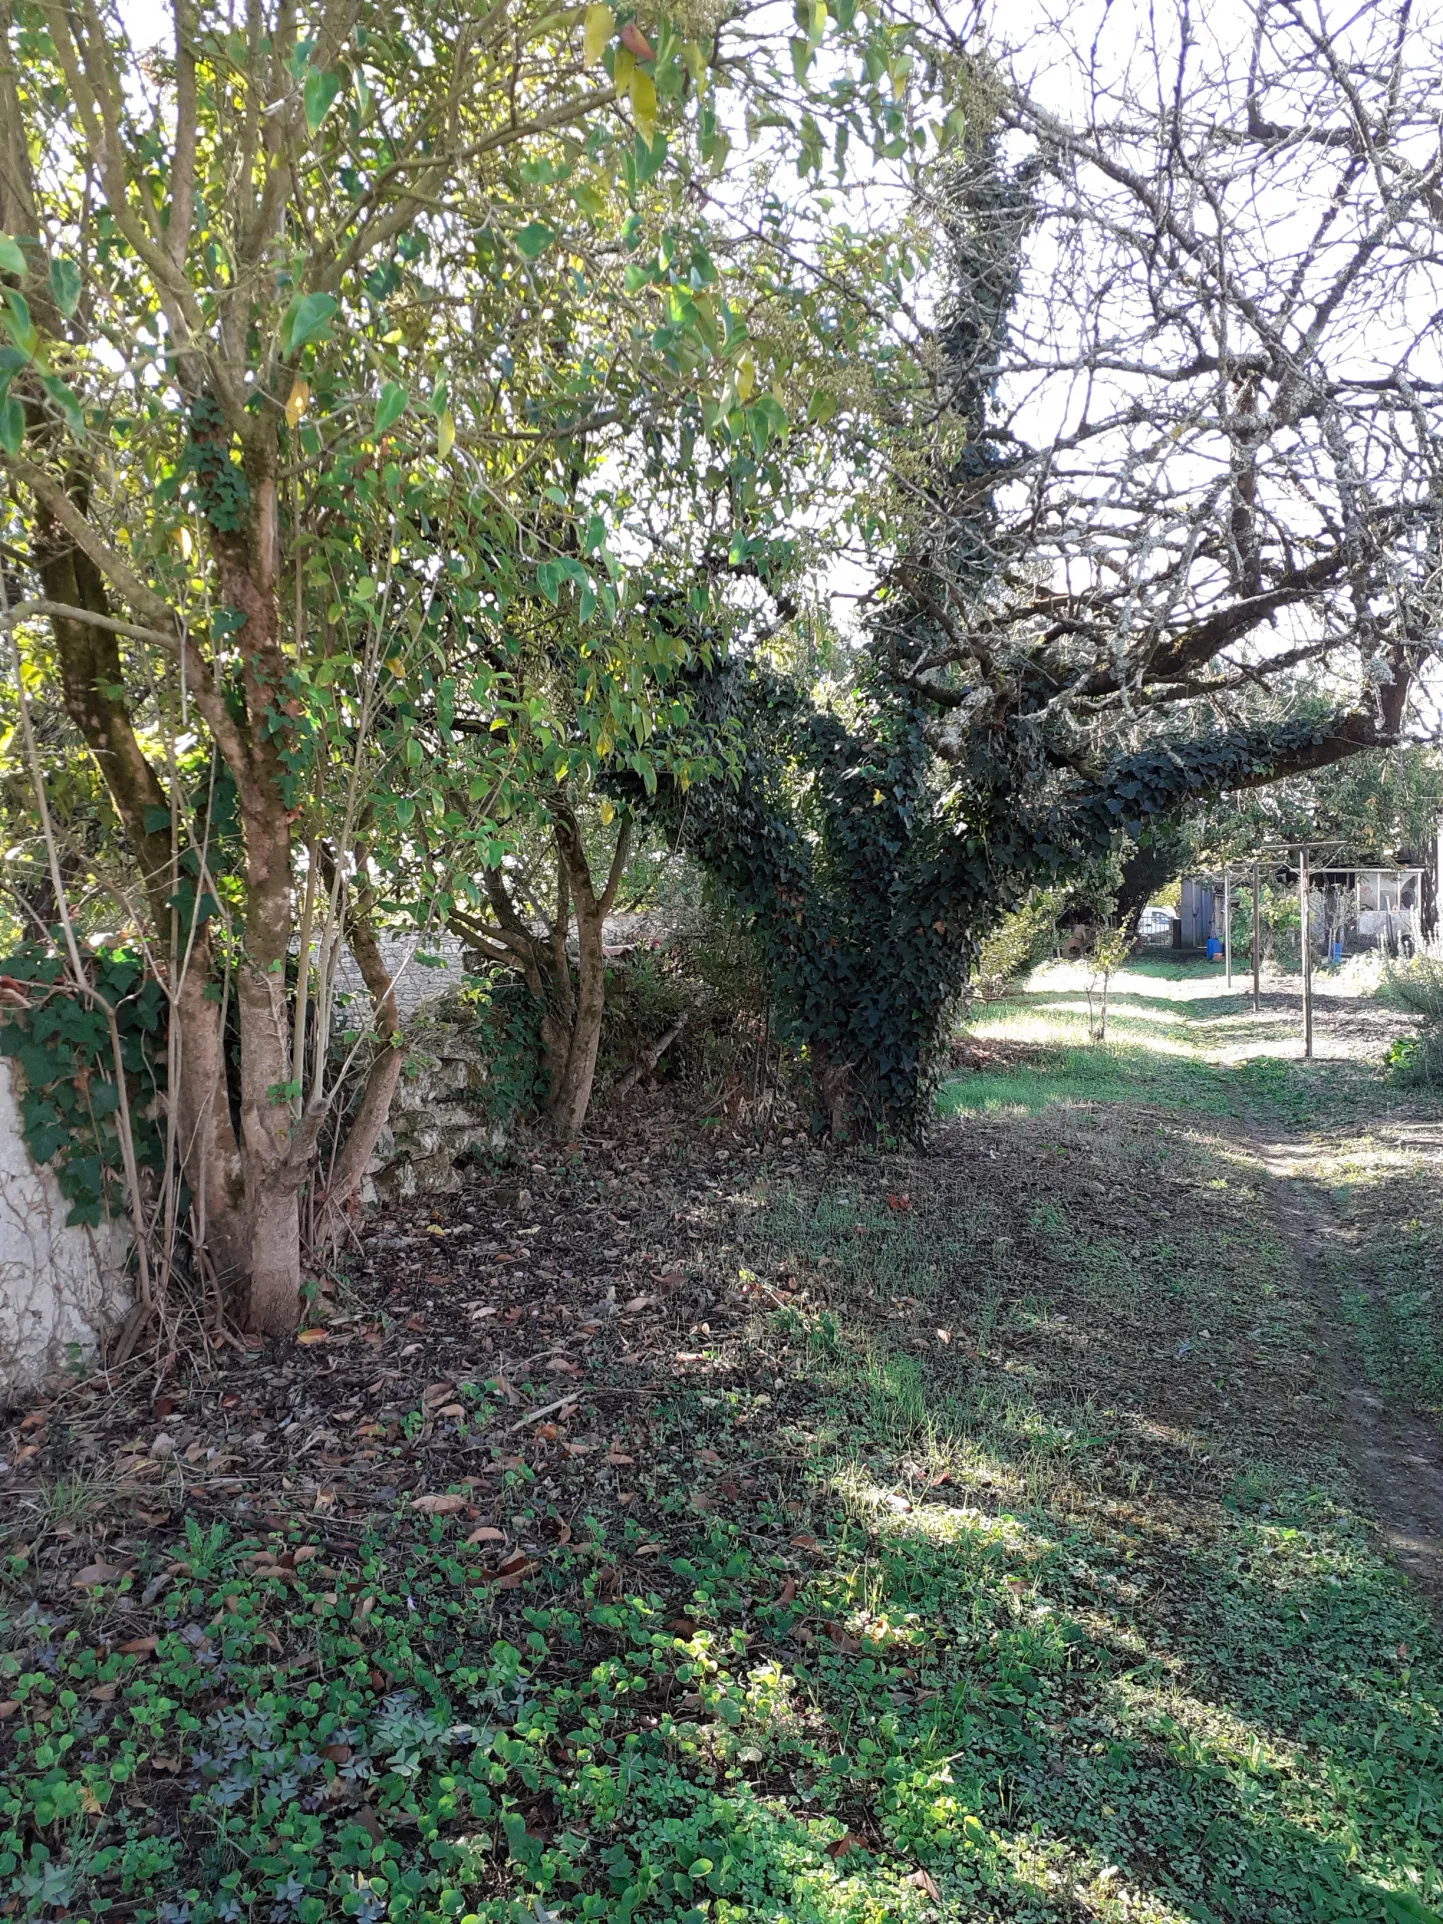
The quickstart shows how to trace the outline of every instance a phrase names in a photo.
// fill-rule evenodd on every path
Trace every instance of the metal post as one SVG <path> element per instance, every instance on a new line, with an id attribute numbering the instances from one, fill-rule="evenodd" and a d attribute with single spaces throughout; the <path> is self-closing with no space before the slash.
<path id="1" fill-rule="evenodd" d="M 1310 922 L 1310 888 L 1307 845 L 1301 845 L 1299 854 L 1300 937 L 1303 990 L 1304 1054 L 1309 1060 L 1313 1054 L 1313 1026 Z"/>
<path id="2" fill-rule="evenodd" d="M 1259 865 L 1256 861 L 1253 866 L 1252 885 L 1252 950 L 1253 1004 L 1255 1013 L 1260 1011 L 1260 882 Z"/>
<path id="3" fill-rule="evenodd" d="M 1232 987 L 1232 949 L 1230 871 L 1225 867 L 1224 878 L 1224 905 L 1223 909 L 1224 931 L 1225 987 L 1230 991 Z"/>

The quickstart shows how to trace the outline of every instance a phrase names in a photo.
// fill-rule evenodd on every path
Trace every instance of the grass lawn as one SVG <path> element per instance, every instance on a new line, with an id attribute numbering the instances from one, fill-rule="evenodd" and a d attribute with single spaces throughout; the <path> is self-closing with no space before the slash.
<path id="1" fill-rule="evenodd" d="M 1360 1144 L 1432 1126 L 1385 1093 L 1361 997 L 1338 998 L 1352 1051 L 1306 1066 L 1286 1058 L 1287 1007 L 1258 1019 L 1206 976 L 1149 963 L 1118 982 L 1110 1045 L 1088 1046 L 1080 988 L 1054 972 L 975 1022 L 928 1154 L 827 1154 L 787 1141 L 760 1153 L 691 1121 L 540 1156 L 497 1184 L 379 1223 L 320 1340 L 244 1356 L 211 1378 L 80 1385 L 14 1421 L 6 1441 L 0 1913 L 158 1920 L 655 1920 L 867 1924 L 914 1919 L 1346 1920 L 1420 1924 L 1443 1915 L 1443 1647 L 1427 1609 L 1373 1547 L 1335 1444 L 1335 1389 L 1318 1364 L 1317 1309 L 1276 1229 L 1245 1126 L 1250 1116 Z M 1355 1212 L 1398 1172 L 1335 1170 Z"/>

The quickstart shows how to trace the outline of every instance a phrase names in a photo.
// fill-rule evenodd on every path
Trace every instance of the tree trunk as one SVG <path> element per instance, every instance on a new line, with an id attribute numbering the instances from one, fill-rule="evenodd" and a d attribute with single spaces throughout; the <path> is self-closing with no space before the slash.
<path id="1" fill-rule="evenodd" d="M 192 1197 L 193 1231 L 197 1245 L 206 1247 L 223 1290 L 233 1290 L 243 1283 L 249 1268 L 249 1241 L 244 1173 L 231 1117 L 225 1071 L 222 1004 L 208 993 L 208 945 L 202 957 L 192 954 L 171 994 L 169 1018 L 176 1031 L 172 1057 L 175 1073 L 170 1099 L 174 1107 L 180 1164 Z"/>
<path id="2" fill-rule="evenodd" d="M 825 1044 L 813 1042 L 810 1047 L 814 1088 L 818 1105 L 826 1127 L 834 1141 L 847 1141 L 856 1131 L 857 1117 L 855 1111 L 857 1094 L 853 1063 L 836 1061 Z"/>
<path id="3" fill-rule="evenodd" d="M 591 1098 L 605 1002 L 605 964 L 603 946 L 603 915 L 594 901 L 585 908 L 577 901 L 578 965 L 575 1007 L 560 1074 L 554 1085 L 549 1108 L 552 1129 L 564 1140 L 574 1139 L 583 1124 Z"/>
<path id="4" fill-rule="evenodd" d="M 364 895 L 359 909 L 346 909 L 345 936 L 372 999 L 377 1042 L 360 1103 L 322 1199 L 322 1239 L 334 1239 L 340 1227 L 340 1214 L 358 1190 L 387 1118 L 405 1060 L 400 1034 L 400 1019 L 392 980 L 365 910 L 367 899 Z M 326 857 L 328 886 L 335 870 Z"/>
<path id="5" fill-rule="evenodd" d="M 574 905 L 578 936 L 577 984 L 564 1059 L 559 1078 L 554 1080 L 548 1111 L 553 1131 L 564 1140 L 574 1139 L 584 1122 L 591 1098 L 605 1002 L 604 926 L 625 869 L 633 834 L 633 823 L 626 821 L 618 834 L 607 882 L 598 896 L 586 858 L 578 820 L 569 805 L 563 802 L 554 809 L 553 826 L 560 875 Z M 565 968 L 564 932 L 556 966 Z"/>

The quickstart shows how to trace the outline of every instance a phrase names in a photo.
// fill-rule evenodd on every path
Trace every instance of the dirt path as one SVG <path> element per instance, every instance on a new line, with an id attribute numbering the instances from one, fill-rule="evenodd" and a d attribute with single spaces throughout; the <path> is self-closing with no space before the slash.
<path id="1" fill-rule="evenodd" d="M 1322 1333 L 1342 1412 L 1342 1449 L 1363 1488 L 1383 1542 L 1436 1609 L 1443 1614 L 1443 1440 L 1429 1421 L 1389 1407 L 1368 1382 L 1357 1347 L 1345 1324 L 1327 1254 L 1342 1238 L 1327 1199 L 1311 1173 L 1312 1151 L 1306 1142 L 1283 1139 L 1253 1123 L 1252 1133 L 1259 1160 L 1272 1180 L 1277 1220 L 1319 1308 Z"/>

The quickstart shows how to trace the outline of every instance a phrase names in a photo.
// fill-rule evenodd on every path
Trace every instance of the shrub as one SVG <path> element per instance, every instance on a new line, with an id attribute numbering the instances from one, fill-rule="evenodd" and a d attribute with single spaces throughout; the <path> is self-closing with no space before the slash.
<path id="1" fill-rule="evenodd" d="M 1415 1035 L 1399 1038 L 1389 1052 L 1388 1062 L 1395 1080 L 1407 1086 L 1443 1088 L 1443 949 L 1418 953 L 1408 964 L 1391 966 L 1383 982 L 1383 1000 L 1419 1018 L 1419 1027 Z"/>

